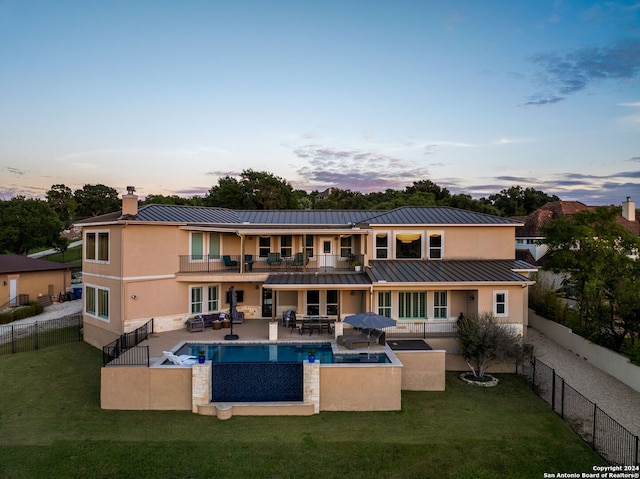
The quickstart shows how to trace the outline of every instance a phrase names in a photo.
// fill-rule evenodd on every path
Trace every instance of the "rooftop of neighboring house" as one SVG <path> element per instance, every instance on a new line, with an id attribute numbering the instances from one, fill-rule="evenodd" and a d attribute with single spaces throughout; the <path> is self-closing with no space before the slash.
<path id="1" fill-rule="evenodd" d="M 540 230 L 541 227 L 548 226 L 551 221 L 567 215 L 572 215 L 584 211 L 592 211 L 596 209 L 596 206 L 588 206 L 578 201 L 554 201 L 546 204 L 536 210 L 527 216 L 512 217 L 512 219 L 520 222 L 524 225 L 516 227 L 516 238 L 542 238 L 544 236 Z M 627 231 L 640 236 L 640 220 L 635 217 L 635 203 L 628 199 L 623 205 L 623 214 L 617 217 L 617 223 L 623 226 Z"/>
<path id="2" fill-rule="evenodd" d="M 62 263 L 56 262 L 19 255 L 11 254 L 0 254 L 0 273 L 3 274 L 10 273 L 31 272 L 42 271 L 65 270 L 70 269 L 70 265 Z"/>

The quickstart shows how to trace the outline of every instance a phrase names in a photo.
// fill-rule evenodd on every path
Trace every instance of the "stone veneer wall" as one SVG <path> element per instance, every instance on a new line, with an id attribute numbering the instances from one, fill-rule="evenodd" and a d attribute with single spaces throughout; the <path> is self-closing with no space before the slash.
<path id="1" fill-rule="evenodd" d="M 198 411 L 198 405 L 203 405 L 211 403 L 212 387 L 212 361 L 207 361 L 203 364 L 196 364 L 192 365 L 192 412 L 197 413 Z"/>
<path id="2" fill-rule="evenodd" d="M 304 385 L 303 386 L 303 401 L 306 403 L 312 403 L 314 406 L 314 413 L 318 414 L 320 411 L 320 362 L 309 363 L 306 359 L 303 364 Z"/>

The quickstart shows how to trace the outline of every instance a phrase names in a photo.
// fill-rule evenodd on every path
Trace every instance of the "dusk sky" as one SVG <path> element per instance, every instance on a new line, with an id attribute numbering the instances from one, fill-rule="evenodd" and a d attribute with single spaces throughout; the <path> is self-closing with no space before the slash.
<path id="1" fill-rule="evenodd" d="M 51 185 L 63 183 L 73 189 L 100 182 L 121 192 L 133 184 L 141 198 L 149 194 L 202 196 L 225 175 L 237 176 L 244 169 L 267 171 L 287 180 L 295 188 L 320 191 L 331 186 L 365 192 L 404 188 L 414 181 L 428 179 L 449 190 L 479 198 L 518 184 L 591 205 L 620 204 L 628 195 L 640 203 L 640 1 L 401 1 L 284 1 L 0 0 L 0 198 L 43 197 Z"/>

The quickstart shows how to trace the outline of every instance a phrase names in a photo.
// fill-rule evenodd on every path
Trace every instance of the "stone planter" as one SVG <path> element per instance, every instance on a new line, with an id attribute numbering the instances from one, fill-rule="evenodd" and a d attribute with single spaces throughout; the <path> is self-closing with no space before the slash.
<path id="1" fill-rule="evenodd" d="M 473 373 L 469 372 L 465 372 L 460 375 L 461 380 L 469 384 L 482 387 L 493 387 L 497 385 L 499 380 L 492 375 L 486 374 L 482 377 L 486 380 L 469 379 L 474 378 Z"/>

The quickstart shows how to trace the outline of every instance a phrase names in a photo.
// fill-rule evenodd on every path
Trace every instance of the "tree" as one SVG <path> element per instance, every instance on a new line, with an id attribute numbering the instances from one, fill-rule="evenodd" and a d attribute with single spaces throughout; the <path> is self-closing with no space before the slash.
<path id="1" fill-rule="evenodd" d="M 516 360 L 522 349 L 522 338 L 507 324 L 498 322 L 491 313 L 486 312 L 477 317 L 462 318 L 458 322 L 457 337 L 462 355 L 474 376 L 478 378 L 482 378 L 490 366 L 499 362 L 509 360 Z"/>
<path id="2" fill-rule="evenodd" d="M 219 178 L 217 186 L 212 186 L 207 195 L 205 196 L 204 201 L 205 206 L 216 207 L 221 207 L 233 209 L 244 209 L 245 192 L 243 187 L 237 179 L 226 175 L 224 178 Z"/>
<path id="3" fill-rule="evenodd" d="M 530 187 L 524 189 L 518 185 L 507 189 L 503 189 L 500 193 L 489 196 L 489 202 L 506 216 L 526 216 L 545 204 L 554 201 L 558 201 L 560 198 L 554 195 L 550 196 L 543 192 Z"/>
<path id="4" fill-rule="evenodd" d="M 252 209 L 265 210 L 288 209 L 299 209 L 298 198 L 290 184 L 285 180 L 267 172 L 260 172 L 249 169 L 242 172 L 239 180 L 229 176 L 219 179 L 218 185 L 211 188 L 204 200 L 206 206 L 214 206 L 235 209 Z"/>
<path id="5" fill-rule="evenodd" d="M 640 261 L 633 258 L 640 250 L 640 239 L 627 231 L 616 221 L 621 209 L 610 207 L 599 207 L 592 211 L 584 211 L 554 220 L 546 227 L 541 228 L 549 248 L 549 258 L 544 268 L 567 274 L 563 291 L 564 296 L 577 302 L 580 321 L 579 332 L 588 338 L 619 351 L 628 335 L 632 336 L 640 331 L 639 317 L 640 313 Z"/>
<path id="6" fill-rule="evenodd" d="M 71 189 L 63 184 L 54 184 L 46 193 L 46 198 L 49 205 L 56 213 L 63 224 L 65 229 L 68 229 L 71 225 L 72 220 L 77 207 L 77 203 Z"/>
<path id="7" fill-rule="evenodd" d="M 35 199 L 26 199 L 20 196 L 7 201 L 0 202 L 0 223 L 2 227 L 0 231 L 0 251 L 7 253 L 26 255 L 30 249 L 44 246 L 55 247 L 63 226 L 57 215 L 47 202 Z"/>
<path id="8" fill-rule="evenodd" d="M 118 196 L 118 192 L 113 188 L 100 184 L 93 185 L 85 184 L 82 189 L 79 189 L 74 192 L 74 197 L 77 203 L 76 218 L 87 218 L 117 211 L 121 208 L 121 202 Z"/>

